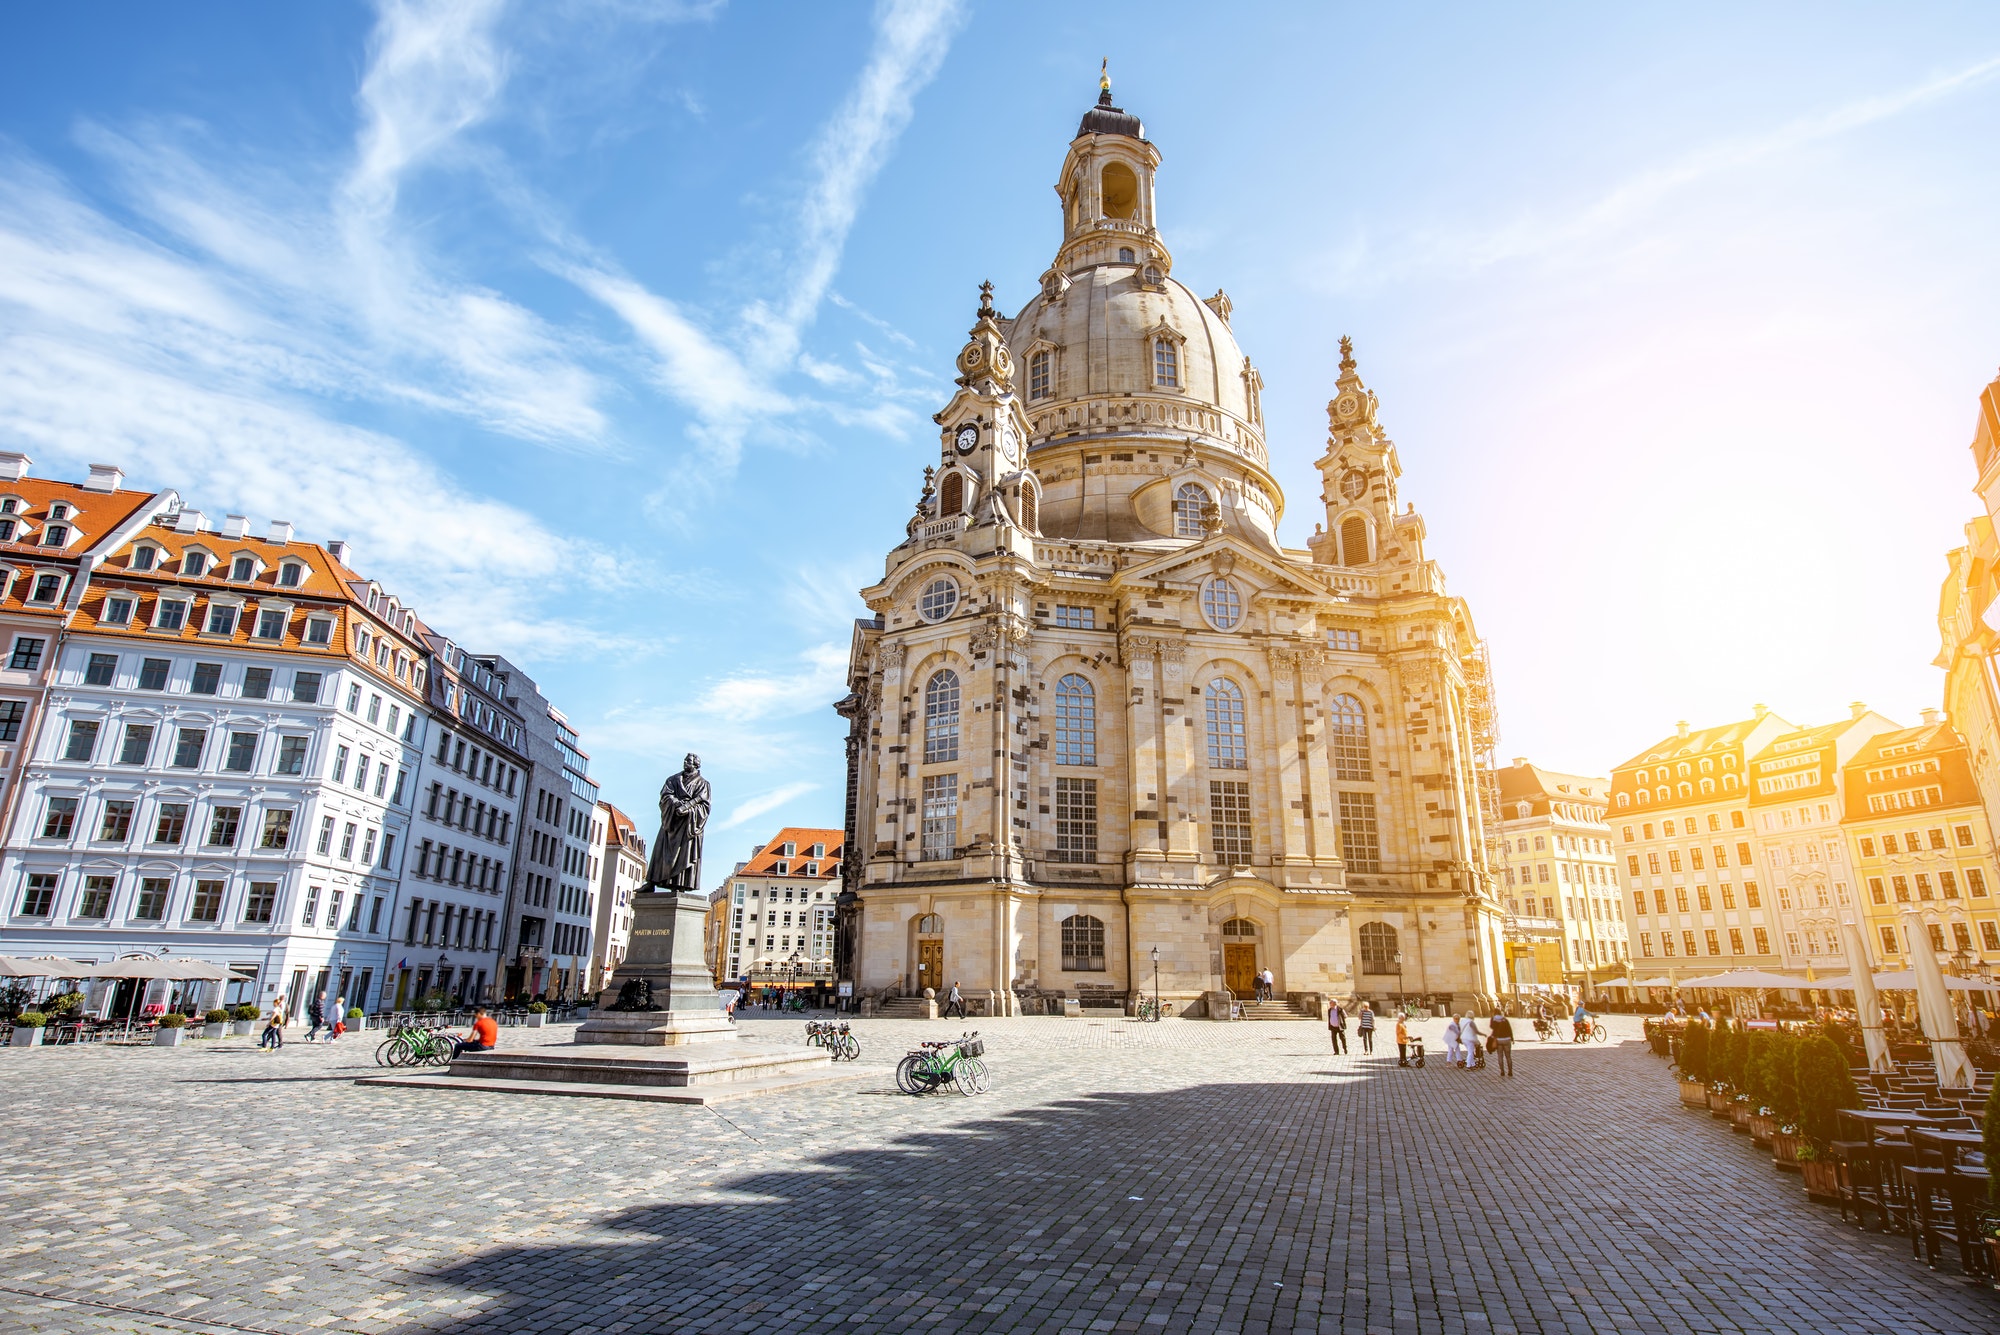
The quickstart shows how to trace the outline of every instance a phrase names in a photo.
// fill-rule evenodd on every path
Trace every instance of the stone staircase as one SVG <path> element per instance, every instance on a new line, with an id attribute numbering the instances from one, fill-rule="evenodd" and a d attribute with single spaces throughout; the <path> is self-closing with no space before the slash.
<path id="1" fill-rule="evenodd" d="M 886 1000 L 878 1005 L 875 1011 L 877 1017 L 894 1019 L 923 1020 L 935 1018 L 932 1009 L 935 1003 L 927 1002 L 922 996 L 905 996 Z"/>
<path id="2" fill-rule="evenodd" d="M 1297 1021 L 1315 1019 L 1312 1015 L 1296 1009 L 1288 1002 L 1276 999 L 1264 1002 L 1246 1001 L 1241 1003 L 1243 1019 L 1261 1021 Z"/>

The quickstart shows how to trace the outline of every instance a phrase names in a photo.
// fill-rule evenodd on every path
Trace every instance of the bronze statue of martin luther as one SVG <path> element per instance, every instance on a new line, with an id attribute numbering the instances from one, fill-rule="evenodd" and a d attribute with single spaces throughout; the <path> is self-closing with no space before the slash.
<path id="1" fill-rule="evenodd" d="M 644 890 L 696 895 L 701 893 L 700 868 L 705 827 L 711 813 L 711 792 L 709 783 L 700 773 L 700 758 L 692 752 L 685 757 L 683 770 L 668 777 L 658 797 L 661 823 L 648 864 Z"/>

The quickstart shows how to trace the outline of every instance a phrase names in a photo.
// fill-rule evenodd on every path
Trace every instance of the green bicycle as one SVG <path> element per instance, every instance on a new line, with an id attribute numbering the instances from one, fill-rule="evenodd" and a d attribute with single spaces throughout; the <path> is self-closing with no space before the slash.
<path id="1" fill-rule="evenodd" d="M 376 1049 L 375 1058 L 378 1065 L 389 1067 L 420 1065 L 447 1065 L 456 1052 L 457 1044 L 454 1036 L 441 1030 L 417 1025 L 404 1025 L 395 1029 Z"/>
<path id="2" fill-rule="evenodd" d="M 1141 997 L 1136 1006 L 1136 1017 L 1142 1021 L 1157 1022 L 1170 1013 L 1162 1002 L 1155 999 Z"/>
<path id="3" fill-rule="evenodd" d="M 907 1094 L 918 1095 L 934 1092 L 950 1082 L 966 1097 L 990 1089 L 985 1066 L 979 1059 L 984 1054 L 984 1046 L 975 1030 L 954 1041 L 924 1042 L 903 1059 L 896 1071 L 898 1087 Z"/>

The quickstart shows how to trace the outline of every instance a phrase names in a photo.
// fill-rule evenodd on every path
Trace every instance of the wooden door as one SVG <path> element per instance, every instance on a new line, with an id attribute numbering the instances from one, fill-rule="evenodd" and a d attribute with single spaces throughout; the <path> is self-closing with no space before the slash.
<path id="1" fill-rule="evenodd" d="M 918 958 L 917 987 L 920 993 L 925 988 L 935 988 L 941 995 L 945 988 L 942 965 L 943 955 L 943 942 L 939 940 L 923 940 L 918 942 Z"/>
<path id="2" fill-rule="evenodd" d="M 1238 999 L 1253 999 L 1256 991 L 1256 948 L 1254 944 L 1226 942 L 1224 946 L 1225 980 L 1227 989 Z"/>

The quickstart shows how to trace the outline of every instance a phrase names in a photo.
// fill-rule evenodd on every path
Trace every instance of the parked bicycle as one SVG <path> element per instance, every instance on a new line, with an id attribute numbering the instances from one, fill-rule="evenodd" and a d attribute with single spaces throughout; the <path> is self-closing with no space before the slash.
<path id="1" fill-rule="evenodd" d="M 914 1095 L 931 1093 L 950 1083 L 966 1096 L 987 1091 L 990 1087 L 985 1066 L 979 1059 L 984 1054 L 984 1046 L 975 1030 L 962 1035 L 959 1040 L 925 1042 L 906 1056 L 897 1068 L 897 1084 L 903 1092 Z"/>
<path id="2" fill-rule="evenodd" d="M 456 1053 L 458 1042 L 456 1037 L 441 1028 L 422 1023 L 408 1023 L 397 1026 L 376 1050 L 374 1056 L 378 1065 L 389 1067 L 421 1065 L 447 1065 Z"/>
<path id="3" fill-rule="evenodd" d="M 1157 999 L 1141 997 L 1136 1006 L 1135 1012 L 1138 1019 L 1149 1022 L 1156 1022 L 1162 1019 L 1167 1013 L 1163 1003 Z"/>
<path id="4" fill-rule="evenodd" d="M 830 1021 L 809 1021 L 806 1028 L 806 1042 L 810 1045 L 821 1046 L 828 1049 L 832 1060 L 857 1060 L 860 1054 L 859 1041 L 851 1034 L 850 1024 L 843 1022 L 837 1025 Z"/>

